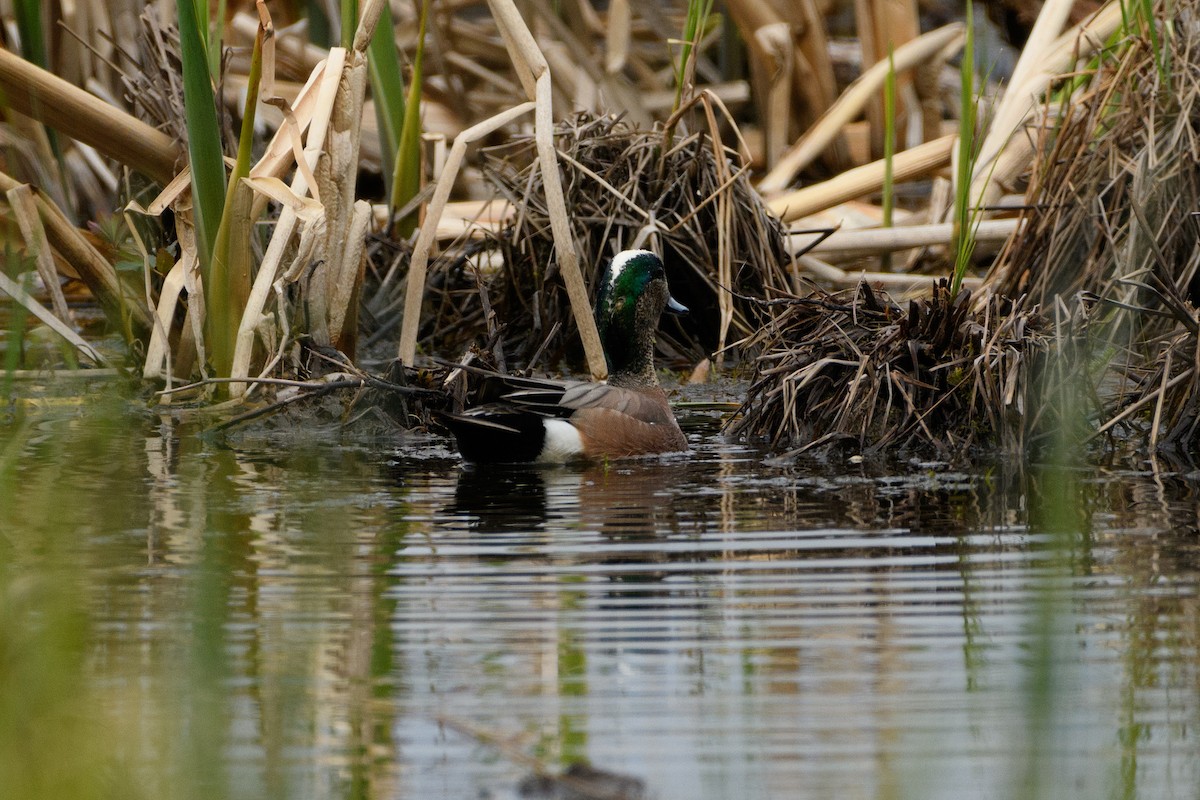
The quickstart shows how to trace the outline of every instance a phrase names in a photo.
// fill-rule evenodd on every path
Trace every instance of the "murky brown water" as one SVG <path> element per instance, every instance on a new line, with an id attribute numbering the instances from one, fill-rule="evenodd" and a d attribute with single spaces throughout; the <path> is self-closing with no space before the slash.
<path id="1" fill-rule="evenodd" d="M 1195 798 L 1200 794 L 1200 672 L 1196 643 L 1200 637 L 1200 476 L 1164 470 L 1061 472 L 992 466 L 968 473 L 940 465 L 768 467 L 759 454 L 700 427 L 690 457 L 589 469 L 464 469 L 438 440 L 378 441 L 304 427 L 214 442 L 170 423 L 68 404 L 31 411 L 0 429 L 0 640 L 57 653 L 49 612 L 14 613 L 35 576 L 56 588 L 46 595 L 74 608 L 80 656 L 40 702 L 74 707 L 68 741 L 99 742 L 100 758 L 148 797 L 262 798 L 512 798 L 537 764 L 556 772 L 579 760 L 644 782 L 645 796 L 663 798 L 938 798 L 1094 797 Z M 44 669 L 11 659 L 0 676 L 0 745 L 20 744 L 19 694 L 34 696 Z"/>

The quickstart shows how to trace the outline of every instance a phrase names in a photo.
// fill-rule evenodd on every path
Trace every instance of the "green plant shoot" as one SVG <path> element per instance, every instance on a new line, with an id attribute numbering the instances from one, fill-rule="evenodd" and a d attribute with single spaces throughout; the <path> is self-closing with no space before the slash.
<path id="1" fill-rule="evenodd" d="M 208 310 L 206 334 L 215 370 L 220 378 L 231 375 L 237 332 L 250 290 L 252 261 L 250 244 L 253 222 L 250 211 L 252 197 L 248 188 L 240 182 L 249 175 L 255 122 L 262 72 L 262 52 L 264 31 L 261 23 L 255 40 L 239 139 L 238 153 L 234 169 L 229 181 L 215 245 L 207 290 Z"/>
<path id="2" fill-rule="evenodd" d="M 421 143 L 420 95 L 422 82 L 422 69 L 424 54 L 424 43 L 430 3 L 426 0 L 422 3 L 417 44 L 413 62 L 413 71 L 404 112 L 392 186 L 391 205 L 393 212 L 403 207 L 417 195 L 420 189 Z M 418 213 L 414 211 L 396 223 L 395 235 L 405 239 L 415 230 L 418 220 Z"/>
<path id="3" fill-rule="evenodd" d="M 206 29 L 198 24 L 197 6 L 194 0 L 176 0 L 181 43 L 186 123 L 188 134 L 188 149 L 197 246 L 202 279 L 206 284 L 226 189 L 225 171 L 213 89 L 202 31 Z"/>
<path id="4" fill-rule="evenodd" d="M 382 172 L 388 185 L 386 196 L 391 199 L 397 153 L 405 116 L 405 97 L 400 65 L 394 35 L 394 25 L 389 6 L 385 3 L 369 47 L 368 56 L 372 94 L 380 133 Z"/>
<path id="5" fill-rule="evenodd" d="M 974 33 L 972 3 L 967 0 L 965 14 L 966 35 L 961 60 L 961 106 L 957 157 L 953 228 L 953 240 L 954 266 L 951 285 L 951 295 L 956 297 L 973 253 L 975 243 L 970 198 L 971 180 L 976 153 L 975 143 L 976 113 L 974 83 L 975 74 Z"/>
<path id="6" fill-rule="evenodd" d="M 713 4 L 713 0 L 689 0 L 687 14 L 675 76 L 676 80 L 675 94 L 672 109 L 673 115 L 680 107 L 689 64 L 699 38 L 703 35 Z"/>

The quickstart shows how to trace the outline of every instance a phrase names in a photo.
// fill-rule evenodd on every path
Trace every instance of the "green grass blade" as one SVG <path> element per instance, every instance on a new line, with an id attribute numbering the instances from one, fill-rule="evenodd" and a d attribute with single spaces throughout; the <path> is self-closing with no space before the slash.
<path id="1" fill-rule="evenodd" d="M 185 113 L 188 133 L 188 150 L 197 240 L 202 278 L 206 281 L 225 196 L 225 171 L 213 89 L 202 32 L 205 28 L 198 24 L 197 6 L 194 0 L 176 0 L 180 32 L 184 86 Z"/>
<path id="2" fill-rule="evenodd" d="M 207 36 L 205 42 L 205 46 L 208 56 L 209 71 L 214 83 L 219 81 L 222 56 L 224 26 L 227 10 L 227 0 L 218 0 L 216 12 L 212 19 L 208 21 Z M 203 0 L 206 14 L 207 12 L 207 0 Z M 205 20 L 201 17 L 200 24 L 204 24 Z"/>
<path id="3" fill-rule="evenodd" d="M 47 63 L 44 28 L 42 22 L 41 3 L 37 0 L 14 0 L 14 10 L 21 42 L 22 56 L 28 61 L 42 68 L 47 68 Z"/>
<path id="4" fill-rule="evenodd" d="M 43 22 L 42 5 L 39 0 L 16 0 L 14 8 L 21 44 L 22 56 L 31 63 L 43 69 L 49 69 L 46 48 L 45 30 Z M 58 178 L 61 184 L 64 197 L 69 197 L 65 176 L 66 172 L 62 149 L 57 131 L 48 126 L 43 126 L 52 153 L 58 166 Z"/>
<path id="5" fill-rule="evenodd" d="M 681 45 L 679 60 L 676 66 L 676 89 L 672 109 L 672 113 L 678 110 L 682 101 L 682 96 L 687 70 L 697 38 L 701 35 L 705 27 L 713 5 L 713 0 L 689 0 L 688 9 Z"/>
<path id="6" fill-rule="evenodd" d="M 895 202 L 894 159 L 896 147 L 896 78 L 893 43 L 888 41 L 888 61 L 889 67 L 884 86 L 884 177 L 882 195 L 882 227 L 889 228 L 893 226 L 894 206 Z M 890 271 L 892 258 L 890 253 L 883 255 L 882 265 L 883 271 Z"/>
<path id="7" fill-rule="evenodd" d="M 237 159 L 228 186 L 214 249 L 208 291 L 208 310 L 206 334 L 214 368 L 219 377 L 229 377 L 231 373 L 238 328 L 250 292 L 252 263 L 251 240 L 254 221 L 251 216 L 252 194 L 240 181 L 250 173 L 254 127 L 262 74 L 262 48 L 264 32 L 260 25 L 255 41 L 240 132 Z"/>
<path id="8" fill-rule="evenodd" d="M 382 172 L 387 182 L 387 197 L 392 197 L 391 184 L 394 178 L 397 151 L 405 117 L 405 98 L 400 63 L 394 36 L 394 25 L 389 6 L 385 3 L 369 47 L 368 56 L 372 93 L 379 130 L 382 159 Z"/>
<path id="9" fill-rule="evenodd" d="M 357 25 L 359 8 L 357 0 L 342 0 L 341 5 L 341 41 L 340 43 L 343 48 L 349 49 L 352 45 Z"/>
<path id="10" fill-rule="evenodd" d="M 974 80 L 975 71 L 974 54 L 974 32 L 972 3 L 967 0 L 964 18 L 966 27 L 961 70 L 961 104 L 953 227 L 953 249 L 955 260 L 950 294 L 955 297 L 959 290 L 974 249 L 974 239 L 971 229 L 970 186 L 975 150 L 975 103 Z"/>
<path id="11" fill-rule="evenodd" d="M 425 35 L 430 3 L 426 0 L 422 5 L 417 46 L 413 63 L 413 72 L 404 113 L 392 186 L 391 206 L 393 210 L 401 208 L 417 195 L 420 189 L 421 141 L 420 97 L 421 93 Z M 407 238 L 415 230 L 419 215 L 415 212 L 397 222 L 394 234 L 401 238 Z"/>

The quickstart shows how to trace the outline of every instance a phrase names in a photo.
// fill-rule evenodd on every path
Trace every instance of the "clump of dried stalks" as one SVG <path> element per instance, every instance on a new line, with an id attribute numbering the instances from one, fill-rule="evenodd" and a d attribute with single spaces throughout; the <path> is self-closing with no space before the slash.
<path id="1" fill-rule="evenodd" d="M 1021 299 L 1024 308 L 1061 302 L 1080 310 L 1103 366 L 1096 383 L 1095 433 L 1157 446 L 1194 446 L 1200 439 L 1200 370 L 1200 317 L 1197 313 L 1200 225 L 1195 214 L 1200 205 L 1200 52 L 1200 1 L 1156 5 L 1153 21 L 1134 15 L 1131 24 L 1136 26 L 1119 51 L 1105 55 L 1091 72 L 1076 78 L 1084 83 L 1076 101 L 1057 109 L 1057 123 L 1042 130 L 1042 153 L 1027 193 L 1027 222 L 995 265 L 987 281 L 992 292 Z"/>
<path id="2" fill-rule="evenodd" d="M 987 446 L 1016 452 L 1034 443 L 1037 432 L 1058 421 L 1040 388 L 1053 342 L 1046 320 L 1034 312 L 1014 312 L 995 296 L 974 307 L 969 290 L 952 296 L 945 280 L 936 282 L 931 297 L 910 300 L 905 308 L 867 283 L 833 295 L 817 288 L 807 297 L 788 296 L 773 300 L 774 321 L 754 337 L 765 351 L 757 358 L 756 375 L 741 413 L 730 427 L 731 433 L 767 443 L 790 456 L 836 446 L 848 446 L 866 455 L 884 450 L 958 457 Z"/>
<path id="3" fill-rule="evenodd" d="M 767 213 L 736 152 L 723 145 L 716 125 L 667 139 L 662 128 L 640 129 L 617 117 L 583 114 L 557 127 L 555 141 L 573 238 L 588 285 L 592 287 L 605 260 L 626 247 L 649 247 L 663 254 L 672 294 L 692 310 L 680 327 L 662 332 L 670 348 L 694 362 L 736 338 L 747 337 L 761 323 L 760 307 L 747 299 L 788 287 L 788 261 L 780 223 Z M 488 348 L 510 363 L 526 365 L 540 352 L 552 364 L 569 355 L 577 338 L 566 292 L 558 273 L 546 196 L 532 138 L 519 138 L 488 150 L 485 172 L 499 193 L 517 209 L 515 222 L 499 234 L 496 244 L 503 265 L 492 275 L 475 274 L 443 285 L 455 297 L 435 305 L 441 318 L 433 328 L 445 337 L 434 349 L 447 349 L 462 332 L 479 330 L 479 325 L 462 323 L 488 318 Z"/>

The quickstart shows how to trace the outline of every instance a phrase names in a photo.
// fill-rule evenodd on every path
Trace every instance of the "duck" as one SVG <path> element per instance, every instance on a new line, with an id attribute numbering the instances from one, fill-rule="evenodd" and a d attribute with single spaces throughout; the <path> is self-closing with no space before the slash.
<path id="1" fill-rule="evenodd" d="M 606 381 L 559 381 L 492 374 L 502 388 L 489 392 L 495 399 L 457 414 L 441 414 L 442 421 L 455 437 L 461 457 L 468 463 L 565 463 L 579 461 L 604 461 L 687 451 L 688 445 L 654 369 L 655 336 L 663 313 L 684 314 L 689 310 L 670 295 L 662 259 L 647 249 L 622 250 L 610 259 L 599 282 L 594 312 L 609 371 Z"/>

